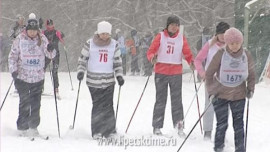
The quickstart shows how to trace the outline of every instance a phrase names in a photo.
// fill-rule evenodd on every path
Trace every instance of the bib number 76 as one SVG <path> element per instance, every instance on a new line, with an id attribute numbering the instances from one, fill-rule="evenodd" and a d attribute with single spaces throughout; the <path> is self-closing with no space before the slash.
<path id="1" fill-rule="evenodd" d="M 106 53 L 100 53 L 100 57 L 99 61 L 102 62 L 107 62 L 108 56 L 108 54 Z"/>

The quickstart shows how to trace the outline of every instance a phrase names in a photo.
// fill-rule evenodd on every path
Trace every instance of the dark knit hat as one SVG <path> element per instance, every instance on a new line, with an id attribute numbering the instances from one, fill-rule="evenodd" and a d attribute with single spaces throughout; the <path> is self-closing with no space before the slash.
<path id="1" fill-rule="evenodd" d="M 221 34 L 226 33 L 224 32 L 230 28 L 230 25 L 229 24 L 224 22 L 222 22 L 218 23 L 218 25 L 216 27 L 216 36 L 217 34 Z"/>
<path id="2" fill-rule="evenodd" d="M 39 28 L 38 21 L 35 19 L 29 19 L 27 23 L 26 30 L 39 30 Z"/>
<path id="3" fill-rule="evenodd" d="M 178 17 L 174 15 L 170 16 L 169 16 L 167 20 L 167 23 L 166 27 L 167 29 L 169 25 L 173 23 L 175 23 L 179 26 L 180 25 L 180 21 Z"/>
<path id="4" fill-rule="evenodd" d="M 137 32 L 134 28 L 131 32 L 131 36 L 134 36 L 138 33 Z"/>

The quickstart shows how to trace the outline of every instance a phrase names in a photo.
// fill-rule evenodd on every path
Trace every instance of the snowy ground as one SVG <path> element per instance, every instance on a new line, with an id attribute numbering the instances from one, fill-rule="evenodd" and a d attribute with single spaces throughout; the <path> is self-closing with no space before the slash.
<path id="1" fill-rule="evenodd" d="M 41 116 L 41 122 L 39 128 L 40 133 L 46 135 L 50 135 L 50 140 L 46 141 L 42 140 L 30 141 L 26 138 L 17 136 L 16 121 L 18 113 L 18 97 L 8 96 L 5 104 L 1 112 L 1 125 L 0 152 L 87 152 L 91 151 L 98 152 L 112 152 L 129 151 L 136 152 L 140 151 L 145 152 L 176 152 L 181 144 L 183 139 L 177 137 L 176 132 L 173 128 L 172 123 L 170 107 L 170 99 L 168 99 L 163 132 L 174 137 L 170 138 L 152 136 L 152 116 L 155 99 L 155 93 L 153 76 L 151 76 L 147 87 L 127 134 L 124 133 L 144 87 L 147 77 L 142 77 L 126 76 L 124 85 L 121 90 L 121 94 L 117 124 L 117 129 L 119 133 L 125 137 L 119 137 L 127 146 L 120 146 L 120 144 L 103 146 L 99 145 L 97 141 L 92 140 L 90 123 L 91 121 L 91 107 L 92 109 L 90 94 L 84 80 L 81 86 L 76 122 L 74 130 L 70 130 L 68 126 L 72 125 L 78 85 L 76 77 L 76 73 L 72 73 L 72 77 L 74 88 L 72 92 L 68 73 L 60 73 L 60 93 L 62 100 L 58 101 L 58 106 L 60 123 L 61 139 L 58 138 L 55 107 L 55 102 L 53 97 L 44 96 L 42 99 Z M 270 113 L 270 84 L 262 83 L 257 85 L 254 97 L 250 102 L 248 137 L 248 152 L 270 152 L 270 123 L 269 119 Z M 181 150 L 184 152 L 208 152 L 213 151 L 213 141 L 204 141 L 198 125 L 193 132 Z M 195 94 L 194 88 L 194 84 L 189 73 L 183 76 L 183 101 L 185 114 Z M 189 132 L 198 118 L 196 100 L 192 105 L 185 122 L 185 133 Z M 1 90 L 1 103 L 11 82 L 11 77 L 9 73 L 1 73 L 0 78 Z M 231 119 L 230 120 L 226 140 L 226 152 L 233 152 L 233 133 Z M 52 84 L 48 73 L 46 73 L 45 93 L 52 93 Z M 202 85 L 199 91 L 200 107 L 202 112 L 204 105 L 204 87 Z M 114 106 L 116 110 L 118 90 L 118 86 L 115 87 Z M 160 144 L 153 146 L 154 141 Z M 198 88 L 201 83 L 197 83 Z M 165 147 L 163 142 L 168 145 Z M 13 93 L 14 86 L 11 90 Z"/>

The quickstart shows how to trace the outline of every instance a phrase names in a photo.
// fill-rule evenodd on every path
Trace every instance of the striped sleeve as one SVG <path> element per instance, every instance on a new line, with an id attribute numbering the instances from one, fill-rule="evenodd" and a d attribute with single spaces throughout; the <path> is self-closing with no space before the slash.
<path id="1" fill-rule="evenodd" d="M 122 65 L 121 52 L 117 44 L 116 46 L 116 50 L 114 54 L 113 68 L 115 73 L 116 78 L 118 76 L 123 76 L 123 70 Z"/>
<path id="2" fill-rule="evenodd" d="M 77 71 L 78 72 L 82 72 L 86 71 L 86 67 L 89 57 L 89 52 L 90 42 L 90 38 L 84 45 L 82 50 L 81 53 L 81 54 L 78 60 Z"/>

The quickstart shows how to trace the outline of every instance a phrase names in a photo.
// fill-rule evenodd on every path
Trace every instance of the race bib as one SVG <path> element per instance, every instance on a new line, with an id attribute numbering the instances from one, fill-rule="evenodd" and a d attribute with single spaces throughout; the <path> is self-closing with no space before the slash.
<path id="1" fill-rule="evenodd" d="M 236 58 L 232 57 L 227 51 L 224 51 L 221 61 L 220 74 L 220 83 L 225 86 L 230 87 L 234 87 L 238 86 L 244 82 L 247 79 L 248 75 L 248 63 L 246 54 L 244 51 L 243 53 L 240 57 Z"/>
<path id="2" fill-rule="evenodd" d="M 45 59 L 44 54 L 40 48 L 40 47 L 37 46 L 37 42 L 35 41 L 21 40 L 20 44 L 21 54 L 22 66 L 24 69 L 31 70 L 40 70 L 44 68 Z"/>

